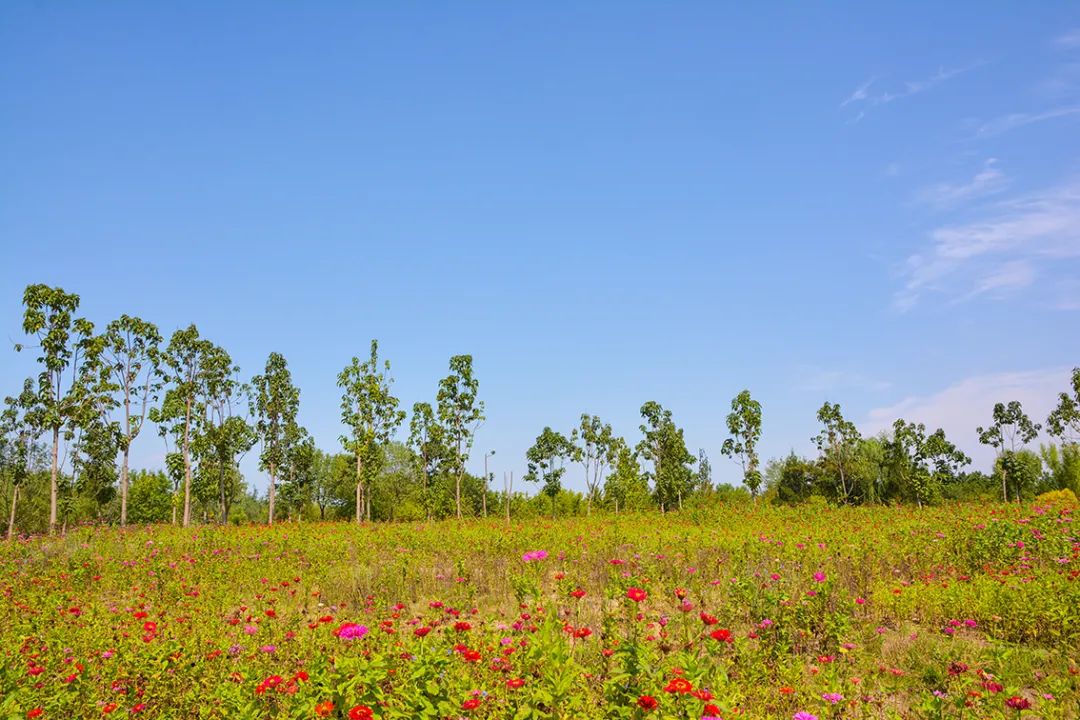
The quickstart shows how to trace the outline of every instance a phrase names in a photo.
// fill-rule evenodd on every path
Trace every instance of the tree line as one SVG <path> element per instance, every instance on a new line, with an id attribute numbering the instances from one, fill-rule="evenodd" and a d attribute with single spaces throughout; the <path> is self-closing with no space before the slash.
<path id="1" fill-rule="evenodd" d="M 594 507 L 615 511 L 655 507 L 664 512 L 722 497 L 797 503 L 816 498 L 839 504 L 898 502 L 929 504 L 948 498 L 997 494 L 1005 501 L 1052 489 L 1080 490 L 1080 367 L 1044 427 L 1059 443 L 1028 449 L 1042 427 L 1027 416 L 1019 402 L 997 403 L 988 426 L 977 428 L 980 441 L 996 450 L 993 473 L 965 472 L 971 460 L 938 429 L 897 419 L 889 432 L 865 439 L 837 404 L 826 402 L 817 413 L 816 459 L 791 455 L 761 464 L 762 406 L 745 389 L 733 399 L 721 452 L 740 467 L 743 487 L 715 485 L 705 452 L 691 453 L 670 411 L 652 400 L 641 405 L 640 441 L 632 444 L 595 415 L 586 414 L 566 433 L 545 426 L 526 454 L 527 471 L 522 479 L 540 488 L 535 498 L 513 488 L 512 474 L 496 489 L 486 463 L 483 478 L 467 472 L 476 434 L 485 417 L 471 355 L 454 355 L 430 402 L 416 402 L 407 414 L 394 394 L 391 368 L 373 339 L 366 358 L 353 357 L 337 377 L 343 433 L 340 453 L 324 453 L 298 419 L 300 396 L 283 354 L 270 352 L 262 371 L 245 382 L 228 352 L 201 335 L 194 324 L 176 331 L 166 340 L 153 323 L 126 314 L 98 328 L 78 312 L 80 296 L 37 283 L 23 292 L 23 330 L 27 338 L 14 349 L 35 352 L 39 372 L 5 400 L 0 420 L 0 489 L 8 515 L 7 533 L 62 530 L 73 522 L 223 522 L 350 518 L 354 520 L 459 518 L 487 514 L 591 513 Z M 150 419 L 167 446 L 163 470 L 130 470 L 130 450 Z M 239 469 L 240 458 L 255 449 L 269 481 L 265 498 L 249 489 Z M 569 464 L 582 467 L 585 493 L 568 492 L 561 483 Z M 394 439 L 408 418 L 407 440 Z"/>

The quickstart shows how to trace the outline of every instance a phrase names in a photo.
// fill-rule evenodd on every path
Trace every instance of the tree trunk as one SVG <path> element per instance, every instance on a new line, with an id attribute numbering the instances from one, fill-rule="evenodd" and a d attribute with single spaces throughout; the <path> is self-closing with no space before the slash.
<path id="1" fill-rule="evenodd" d="M 14 532 L 16 512 L 16 507 L 20 485 L 13 485 L 12 492 L 12 496 L 7 533 L 7 539 L 10 540 L 14 537 Z"/>
<path id="2" fill-rule="evenodd" d="M 121 527 L 125 527 L 127 520 L 128 489 L 129 485 L 129 444 L 126 444 L 123 453 L 120 482 L 121 486 L 121 502 L 120 523 Z"/>
<path id="3" fill-rule="evenodd" d="M 361 455 L 358 448 L 356 459 L 356 472 L 357 476 L 356 495 L 356 504 L 355 519 L 357 523 L 361 523 L 363 518 L 363 493 L 362 472 L 362 464 Z"/>
<path id="4" fill-rule="evenodd" d="M 185 471 L 184 486 L 184 506 L 182 526 L 187 528 L 190 523 L 191 499 L 191 488 L 192 480 L 190 450 L 191 399 L 189 399 L 186 404 L 185 417 L 185 423 L 183 445 L 183 455 Z"/>
<path id="5" fill-rule="evenodd" d="M 464 471 L 464 464 L 461 455 L 461 441 L 459 440 L 457 448 L 457 460 L 459 467 L 455 480 L 456 515 L 458 520 L 462 520 L 461 499 L 461 482 Z"/>
<path id="6" fill-rule="evenodd" d="M 59 448 L 59 427 L 53 427 L 53 434 L 52 460 L 51 471 L 50 504 L 49 534 L 54 535 L 57 527 L 58 493 Z"/>
<path id="7" fill-rule="evenodd" d="M 221 523 L 223 526 L 228 524 L 228 505 L 226 501 L 226 487 L 225 489 L 226 478 L 225 463 L 219 458 L 220 471 L 219 472 L 219 494 L 222 514 Z"/>
<path id="8" fill-rule="evenodd" d="M 275 469 L 272 462 L 269 466 L 269 483 L 268 506 L 268 524 L 272 526 L 274 522 L 275 494 Z"/>

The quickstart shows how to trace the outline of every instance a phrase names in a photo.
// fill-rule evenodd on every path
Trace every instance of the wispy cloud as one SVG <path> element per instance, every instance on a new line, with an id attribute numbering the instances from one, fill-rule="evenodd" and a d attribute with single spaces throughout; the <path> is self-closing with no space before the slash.
<path id="1" fill-rule="evenodd" d="M 982 168 L 969 181 L 961 183 L 938 183 L 922 189 L 916 195 L 916 199 L 920 202 L 941 208 L 953 207 L 961 203 L 987 196 L 1002 191 L 1008 184 L 1005 174 L 998 168 L 996 159 L 990 158 L 985 161 Z"/>
<path id="2" fill-rule="evenodd" d="M 959 68 L 939 68 L 937 72 L 924 79 L 904 81 L 900 87 L 892 87 L 888 89 L 874 90 L 881 84 L 876 76 L 865 81 L 840 103 L 841 108 L 850 106 L 860 108 L 859 113 L 852 122 L 856 122 L 865 115 L 866 109 L 883 105 L 924 92 L 976 67 L 973 65 Z"/>
<path id="3" fill-rule="evenodd" d="M 894 295 L 894 308 L 903 311 L 912 308 L 927 291 L 943 293 L 956 301 L 997 290 L 1014 289 L 1031 284 L 1038 273 L 1038 264 L 1050 260 L 1080 257 L 1080 181 L 1075 180 L 1044 191 L 994 204 L 983 210 L 983 216 L 964 223 L 941 226 L 930 233 L 930 246 L 924 251 L 908 256 L 904 266 L 905 286 Z"/>
<path id="4" fill-rule="evenodd" d="M 976 138 L 982 139 L 1002 134 L 1021 127 L 1058 118 L 1080 115 L 1080 106 L 1068 106 L 1056 108 L 1039 113 L 1014 113 L 993 119 L 981 125 L 976 132 Z"/>
<path id="5" fill-rule="evenodd" d="M 925 423 L 930 429 L 943 428 L 947 436 L 972 456 L 977 467 L 987 468 L 993 461 L 993 450 L 979 444 L 975 429 L 990 422 L 994 403 L 1018 400 L 1032 419 L 1039 423 L 1054 406 L 1057 394 L 1068 386 L 1069 374 L 1068 367 L 1055 367 L 1027 371 L 980 374 L 960 380 L 938 392 L 929 395 L 908 397 L 893 405 L 871 410 L 859 427 L 867 435 L 889 430 L 896 418 Z"/>
<path id="6" fill-rule="evenodd" d="M 1080 47 L 1080 28 L 1075 28 L 1055 38 L 1053 43 L 1059 46 L 1069 48 Z"/>

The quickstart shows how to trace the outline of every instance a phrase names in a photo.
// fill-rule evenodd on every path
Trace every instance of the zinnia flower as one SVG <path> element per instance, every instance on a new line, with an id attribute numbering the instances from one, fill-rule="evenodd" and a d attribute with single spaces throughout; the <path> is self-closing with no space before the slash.
<path id="1" fill-rule="evenodd" d="M 643 602 L 647 597 L 647 592 L 640 588 L 632 587 L 627 590 L 626 596 L 634 602 Z"/>
<path id="2" fill-rule="evenodd" d="M 643 695 L 638 698 L 637 703 L 639 707 L 646 711 L 650 711 L 656 709 L 658 705 L 658 701 L 654 697 L 647 695 Z"/>

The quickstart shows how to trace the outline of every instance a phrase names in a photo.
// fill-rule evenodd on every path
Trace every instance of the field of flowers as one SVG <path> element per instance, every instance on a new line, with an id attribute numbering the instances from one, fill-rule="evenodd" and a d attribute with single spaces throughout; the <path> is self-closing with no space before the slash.
<path id="1" fill-rule="evenodd" d="M 610 516 L 524 523 L 338 524 L 178 528 L 81 529 L 61 538 L 35 538 L 0 545 L 0 718 L 160 717 L 165 718 L 657 718 L 1080 718 L 1080 542 L 1068 510 L 985 504 L 922 509 L 727 507 L 683 514 Z"/>

